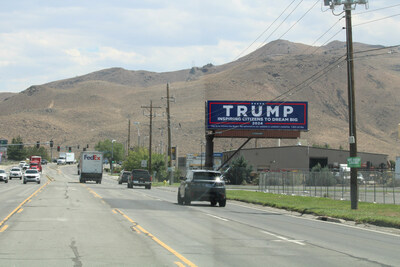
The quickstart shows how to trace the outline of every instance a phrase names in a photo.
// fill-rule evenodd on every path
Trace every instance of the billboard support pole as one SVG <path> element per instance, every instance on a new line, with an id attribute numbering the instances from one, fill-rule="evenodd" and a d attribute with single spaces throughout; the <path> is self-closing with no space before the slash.
<path id="1" fill-rule="evenodd" d="M 214 145 L 213 141 L 214 137 L 214 131 L 210 132 L 212 133 L 206 133 L 205 137 L 206 141 L 206 157 L 204 167 L 205 169 L 212 170 L 213 168 L 213 161 Z"/>

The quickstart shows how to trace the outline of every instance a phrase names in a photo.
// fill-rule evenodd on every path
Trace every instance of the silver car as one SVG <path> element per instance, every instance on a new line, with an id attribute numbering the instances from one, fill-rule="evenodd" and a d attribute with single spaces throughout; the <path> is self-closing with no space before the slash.
<path id="1" fill-rule="evenodd" d="M 22 177 L 22 172 L 21 168 L 17 167 L 13 167 L 13 169 L 12 167 L 9 173 L 9 179 L 11 180 L 13 178 L 19 178 L 21 181 Z"/>
<path id="2" fill-rule="evenodd" d="M 5 170 L 0 169 L 0 181 L 5 181 L 3 182 L 8 183 L 8 178 L 7 174 Z"/>
<path id="3" fill-rule="evenodd" d="M 38 170 L 36 169 L 27 169 L 23 175 L 23 183 L 26 184 L 28 182 L 35 182 L 39 184 L 40 184 L 40 174 Z"/>

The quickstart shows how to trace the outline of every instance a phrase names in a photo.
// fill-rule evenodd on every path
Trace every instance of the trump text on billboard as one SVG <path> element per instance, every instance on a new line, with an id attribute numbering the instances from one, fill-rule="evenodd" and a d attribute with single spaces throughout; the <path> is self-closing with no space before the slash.
<path id="1" fill-rule="evenodd" d="M 308 107 L 307 102 L 285 102 L 251 101 L 207 101 L 206 106 L 206 127 L 211 130 L 214 129 L 264 129 L 287 130 L 295 130 L 308 131 L 308 124 L 307 120 L 308 116 Z"/>

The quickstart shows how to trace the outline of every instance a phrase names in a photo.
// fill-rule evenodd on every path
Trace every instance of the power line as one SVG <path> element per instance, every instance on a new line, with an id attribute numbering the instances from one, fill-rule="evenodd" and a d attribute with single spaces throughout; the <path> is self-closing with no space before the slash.
<path id="1" fill-rule="evenodd" d="M 306 13 L 305 13 L 290 27 L 285 33 L 281 35 L 278 39 L 280 39 L 285 35 L 300 21 L 312 10 L 319 1 L 320 0 L 317 0 L 312 6 L 312 7 L 307 10 Z"/>
<path id="2" fill-rule="evenodd" d="M 395 7 L 400 6 L 400 4 L 395 4 L 397 5 L 394 5 L 386 7 L 376 9 L 372 10 L 370 10 L 358 13 L 352 14 L 354 16 L 363 14 L 368 13 L 369 13 L 382 10 L 391 8 Z"/>
<path id="3" fill-rule="evenodd" d="M 313 54 L 324 46 L 329 42 L 341 32 L 342 32 L 343 28 L 341 29 L 332 36 L 324 43 L 313 51 L 311 54 Z"/>
<path id="4" fill-rule="evenodd" d="M 385 47 L 377 48 L 366 50 L 365 50 L 354 52 L 354 54 L 363 53 L 377 51 L 382 50 L 395 48 L 400 47 L 400 45 L 393 45 L 395 46 L 391 46 Z"/>
<path id="5" fill-rule="evenodd" d="M 267 28 L 267 29 L 262 32 L 252 43 L 237 56 L 234 60 L 234 61 L 236 60 L 246 51 L 263 35 L 269 30 L 272 26 L 287 10 L 296 0 L 293 0 L 281 13 Z"/>
<path id="6" fill-rule="evenodd" d="M 297 88 L 303 89 L 305 87 L 300 87 L 305 84 L 309 81 L 311 80 L 311 83 L 318 79 L 327 72 L 326 70 L 328 69 L 328 72 L 332 67 L 336 67 L 336 64 L 344 58 L 346 56 L 342 56 L 340 57 L 321 70 L 315 73 L 308 78 L 303 81 L 297 85 L 288 90 L 280 95 L 274 98 L 273 101 L 275 101 L 280 98 L 290 93 L 296 89 Z M 301 90 L 295 90 L 298 92 Z M 289 95 L 291 96 L 293 93 Z"/>
<path id="7" fill-rule="evenodd" d="M 378 19 L 373 20 L 361 23 L 353 25 L 353 27 L 359 26 L 375 22 L 383 20 L 394 17 L 399 16 L 400 14 L 397 14 L 393 15 L 385 17 Z"/>
<path id="8" fill-rule="evenodd" d="M 264 42 L 259 45 L 257 49 L 261 48 L 274 33 L 279 29 L 282 25 L 292 14 L 299 6 L 303 1 L 304 0 L 301 0 L 295 7 L 284 19 L 272 33 L 263 41 Z"/>

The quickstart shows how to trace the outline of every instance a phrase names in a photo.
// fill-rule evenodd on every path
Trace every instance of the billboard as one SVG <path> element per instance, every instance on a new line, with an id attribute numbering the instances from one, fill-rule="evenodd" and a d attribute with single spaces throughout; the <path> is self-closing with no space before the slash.
<path id="1" fill-rule="evenodd" d="M 207 101 L 206 106 L 206 127 L 208 130 L 219 129 L 240 129 L 255 130 L 259 129 L 278 130 L 297 130 L 308 131 L 308 102 L 284 102 L 262 101 Z"/>

